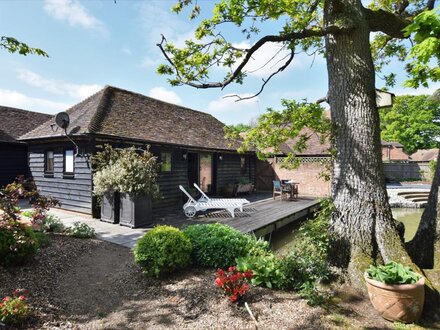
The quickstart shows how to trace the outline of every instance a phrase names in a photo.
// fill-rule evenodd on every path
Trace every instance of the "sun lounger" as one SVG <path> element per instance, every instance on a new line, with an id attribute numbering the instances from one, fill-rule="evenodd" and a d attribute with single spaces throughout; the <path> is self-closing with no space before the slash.
<path id="1" fill-rule="evenodd" d="M 188 197 L 188 201 L 183 205 L 184 214 L 188 217 L 194 217 L 198 211 L 204 211 L 210 209 L 223 209 L 229 212 L 233 218 L 235 217 L 234 210 L 239 208 L 242 213 L 243 211 L 243 204 L 251 203 L 245 199 L 211 199 L 203 193 L 201 199 L 196 201 L 180 184 L 179 189 Z"/>
<path id="2" fill-rule="evenodd" d="M 193 183 L 194 187 L 201 193 L 201 197 L 197 200 L 200 202 L 219 201 L 230 201 L 232 200 L 238 203 L 247 204 L 251 203 L 246 199 L 242 199 L 234 198 L 235 199 L 227 198 L 209 198 L 201 189 L 196 183 Z"/>

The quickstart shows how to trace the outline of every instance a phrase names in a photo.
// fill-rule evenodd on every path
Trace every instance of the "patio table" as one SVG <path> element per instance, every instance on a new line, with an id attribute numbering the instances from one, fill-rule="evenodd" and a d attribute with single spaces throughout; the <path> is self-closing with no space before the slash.
<path id="1" fill-rule="evenodd" d="M 290 197 L 289 200 L 296 200 L 298 197 L 298 188 L 299 182 L 295 182 L 292 180 L 282 180 L 282 185 L 284 189 L 282 190 L 287 191 L 290 193 Z"/>

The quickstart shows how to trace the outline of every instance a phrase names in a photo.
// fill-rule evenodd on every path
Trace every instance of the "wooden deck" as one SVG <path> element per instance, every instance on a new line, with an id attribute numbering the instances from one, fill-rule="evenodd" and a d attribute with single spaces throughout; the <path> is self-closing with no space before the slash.
<path id="1" fill-rule="evenodd" d="M 275 200 L 271 199 L 273 198 L 255 202 L 244 207 L 243 212 L 235 211 L 235 218 L 232 218 L 228 212 L 222 211 L 199 213 L 193 218 L 186 218 L 181 209 L 176 209 L 165 215 L 155 217 L 153 225 L 166 224 L 178 227 L 183 227 L 190 224 L 223 223 L 233 227 L 242 232 L 249 233 L 253 233 L 257 236 L 263 236 L 272 232 L 288 224 L 312 213 L 319 209 L 319 201 L 315 199 L 300 198 L 296 201 Z"/>

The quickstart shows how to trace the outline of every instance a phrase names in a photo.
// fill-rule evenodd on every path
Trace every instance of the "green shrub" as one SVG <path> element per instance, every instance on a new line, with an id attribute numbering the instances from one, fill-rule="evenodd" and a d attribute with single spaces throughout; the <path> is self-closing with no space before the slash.
<path id="1" fill-rule="evenodd" d="M 35 213 L 33 210 L 26 210 L 22 212 L 21 211 L 21 215 L 26 216 L 24 217 L 32 218 Z"/>
<path id="2" fill-rule="evenodd" d="M 46 232 L 51 232 L 60 233 L 64 231 L 65 229 L 63 224 L 59 218 L 53 215 L 49 214 L 47 214 L 44 219 L 42 225 L 42 229 Z"/>
<path id="3" fill-rule="evenodd" d="M 252 269 L 253 275 L 251 282 L 254 285 L 272 288 L 282 289 L 286 287 L 286 276 L 282 261 L 273 254 L 269 253 L 265 255 L 251 256 L 237 258 L 237 268 L 241 273 Z"/>
<path id="4" fill-rule="evenodd" d="M 330 216 L 334 209 L 331 200 L 325 200 L 321 202 L 321 210 L 314 219 L 308 220 L 302 224 L 298 231 L 294 236 L 289 248 L 289 252 L 282 260 L 283 267 L 286 278 L 286 286 L 299 292 L 301 296 L 307 299 L 309 303 L 313 305 L 320 303 L 325 300 L 317 288 L 317 283 L 323 280 L 328 280 L 331 274 L 328 261 L 329 245 L 330 240 L 329 231 L 329 222 Z"/>
<path id="5" fill-rule="evenodd" d="M 78 222 L 74 222 L 72 226 L 67 228 L 65 231 L 66 235 L 78 238 L 94 238 L 96 235 L 95 230 L 91 227 L 85 223 Z"/>
<path id="6" fill-rule="evenodd" d="M 48 235 L 45 232 L 38 231 L 34 232 L 39 246 L 40 247 L 46 247 L 50 245 L 50 239 Z"/>
<path id="7" fill-rule="evenodd" d="M 193 260 L 197 265 L 201 266 L 217 268 L 226 268 L 235 264 L 235 259 L 251 255 L 264 255 L 269 249 L 268 243 L 261 240 L 257 240 L 254 236 L 244 234 L 229 226 L 216 223 L 215 224 L 197 225 L 191 225 L 182 230 L 191 240 L 193 247 Z"/>
<path id="8" fill-rule="evenodd" d="M 134 250 L 134 256 L 135 262 L 141 266 L 146 275 L 158 277 L 164 274 L 171 273 L 177 270 L 187 267 L 191 262 L 192 245 L 190 239 L 183 234 L 179 229 L 171 226 L 158 226 L 145 234 L 137 243 Z"/>
<path id="9" fill-rule="evenodd" d="M 37 238 L 33 230 L 20 222 L 11 220 L 5 221 L 0 218 L 0 265 L 4 266 L 22 264 L 34 255 L 38 251 L 39 246 Z"/>

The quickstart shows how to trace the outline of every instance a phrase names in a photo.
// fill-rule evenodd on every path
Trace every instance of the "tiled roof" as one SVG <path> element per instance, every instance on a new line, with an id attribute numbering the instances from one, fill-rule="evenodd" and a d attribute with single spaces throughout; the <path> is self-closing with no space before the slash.
<path id="1" fill-rule="evenodd" d="M 100 134 L 130 139 L 137 139 L 149 142 L 163 143 L 212 149 L 229 150 L 234 150 L 225 139 L 223 130 L 224 124 L 209 114 L 201 112 L 158 100 L 136 93 L 110 86 L 107 87 L 66 111 L 70 114 L 70 123 L 68 131 L 71 135 L 92 134 Z M 26 140 L 53 137 L 62 135 L 61 129 L 55 132 L 50 127 L 54 120 L 50 120 L 20 138 Z"/>
<path id="2" fill-rule="evenodd" d="M 0 142 L 17 142 L 16 140 L 22 135 L 30 131 L 39 125 L 43 123 L 53 116 L 52 115 L 30 111 L 14 108 L 4 106 L 0 106 Z"/>
<path id="3" fill-rule="evenodd" d="M 424 161 L 428 162 L 429 161 L 436 160 L 438 156 L 439 150 L 438 148 L 434 148 L 432 149 L 423 149 L 419 150 L 411 155 L 410 157 L 412 161 Z"/>

